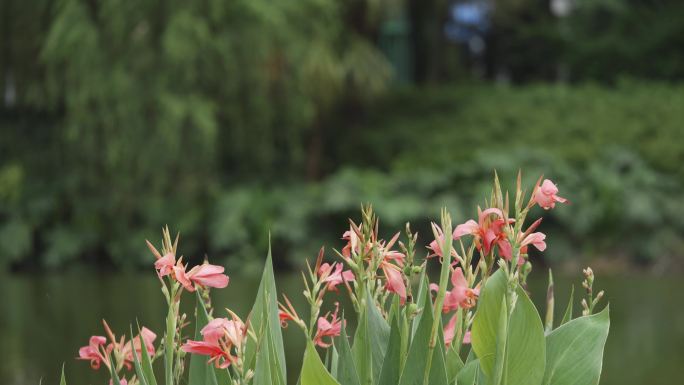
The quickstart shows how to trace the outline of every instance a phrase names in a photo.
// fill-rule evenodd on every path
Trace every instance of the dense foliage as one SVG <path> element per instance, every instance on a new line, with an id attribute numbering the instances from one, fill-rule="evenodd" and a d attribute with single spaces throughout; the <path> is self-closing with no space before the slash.
<path id="1" fill-rule="evenodd" d="M 310 238 L 325 238 L 326 229 L 355 210 L 361 202 L 373 202 L 389 223 L 398 224 L 410 220 L 427 229 L 421 211 L 450 202 L 462 207 L 475 201 L 492 167 L 510 176 L 521 166 L 557 175 L 561 185 L 570 185 L 582 203 L 577 222 L 556 215 L 547 227 L 559 233 L 554 259 L 580 252 L 591 255 L 619 254 L 643 261 L 662 261 L 661 268 L 668 267 L 682 247 L 682 205 L 678 200 L 684 185 L 682 135 L 684 93 L 682 85 L 618 81 L 620 75 L 680 79 L 679 46 L 682 6 L 677 2 L 579 0 L 572 14 L 560 23 L 540 1 L 495 2 L 490 59 L 512 73 L 513 80 L 555 79 L 559 62 L 568 67 L 573 79 L 592 79 L 612 85 L 528 85 L 514 88 L 460 85 L 386 90 L 393 71 L 380 49 L 383 22 L 398 19 L 410 21 L 415 80 L 426 83 L 466 77 L 457 57 L 460 48 L 444 40 L 439 22 L 448 10 L 448 2 L 297 0 L 273 2 L 261 0 L 183 2 L 50 0 L 6 1 L 0 7 L 0 79 L 4 102 L 0 114 L 0 267 L 5 268 L 53 268 L 84 262 L 96 265 L 137 266 L 144 261 L 136 246 L 156 228 L 173 221 L 183 233 L 189 250 L 209 250 L 242 266 L 267 244 L 266 227 L 289 260 L 299 262 Z M 625 31 L 640 25 L 654 30 L 636 35 Z M 574 239 L 589 236 L 598 241 L 579 245 Z M 658 235 L 639 241 L 644 230 Z M 627 233 L 628 244 L 615 242 Z"/>
<path id="2" fill-rule="evenodd" d="M 553 213 L 545 229 L 558 234 L 551 243 L 549 258 L 563 258 L 577 254 L 592 256 L 626 256 L 641 261 L 658 261 L 661 269 L 672 265 L 680 254 L 684 230 L 679 219 L 684 213 L 681 197 L 684 175 L 679 165 L 684 159 L 680 122 L 684 120 L 682 87 L 645 83 L 625 83 L 614 89 L 593 86 L 573 87 L 532 86 L 521 88 L 466 86 L 455 89 L 424 89 L 399 92 L 376 103 L 370 114 L 337 122 L 346 135 L 325 137 L 326 156 L 321 160 L 328 175 L 319 182 L 297 182 L 296 172 L 286 172 L 268 182 L 223 180 L 233 167 L 200 167 L 202 158 L 215 165 L 216 157 L 179 156 L 178 161 L 188 168 L 154 169 L 145 181 L 133 186 L 128 174 L 111 166 L 118 173 L 92 179 L 97 193 L 83 187 L 81 168 L 67 166 L 63 158 L 70 156 L 50 138 L 63 133 L 49 123 L 20 120 L 6 131 L 14 138 L 3 143 L 0 194 L 3 220 L 0 233 L 3 262 L 55 267 L 74 260 L 88 261 L 96 255 L 119 265 L 139 264 L 143 259 L 134 246 L 149 235 L 149 228 L 159 227 L 175 218 L 190 250 L 207 249 L 218 258 L 230 256 L 229 265 L 245 267 L 267 242 L 267 229 L 282 252 L 296 262 L 313 246 L 309 239 L 325 239 L 332 226 L 355 212 L 361 202 L 373 202 L 385 221 L 394 226 L 412 220 L 419 228 L 428 229 L 422 212 L 446 203 L 461 217 L 462 208 L 478 201 L 493 167 L 509 179 L 520 167 L 556 175 L 559 183 L 573 191 L 572 201 L 579 203 L 573 215 Z M 83 143 L 81 152 L 97 153 L 97 148 Z M 595 241 L 586 244 L 574 241 L 589 237 Z M 642 238 L 643 232 L 652 232 L 654 237 Z"/>

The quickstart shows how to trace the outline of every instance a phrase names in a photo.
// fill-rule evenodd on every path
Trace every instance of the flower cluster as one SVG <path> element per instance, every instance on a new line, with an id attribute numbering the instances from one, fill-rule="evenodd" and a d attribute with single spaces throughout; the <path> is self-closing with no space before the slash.
<path id="1" fill-rule="evenodd" d="M 218 368 L 226 368 L 232 364 L 241 365 L 241 355 L 247 335 L 247 328 L 244 322 L 235 314 L 231 312 L 232 319 L 222 318 L 217 318 L 210 321 L 201 331 L 203 340 L 199 341 L 189 340 L 182 346 L 184 352 L 210 356 L 209 362 L 213 363 Z"/>
<path id="2" fill-rule="evenodd" d="M 81 347 L 77 359 L 89 361 L 91 366 L 94 370 L 98 370 L 104 364 L 107 369 L 117 373 L 122 372 L 124 368 L 131 372 L 133 366 L 134 358 L 133 353 L 139 361 L 144 347 L 148 356 L 154 358 L 155 354 L 154 342 L 156 338 L 156 334 L 146 327 L 142 327 L 139 334 L 130 341 L 127 342 L 123 334 L 118 340 L 107 323 L 103 319 L 103 323 L 107 336 L 94 336 L 90 337 L 88 345 Z M 128 383 L 124 377 L 120 382 L 125 385 Z"/>
<path id="3" fill-rule="evenodd" d="M 213 366 L 203 372 L 230 377 L 231 384 L 248 385 L 254 380 L 284 384 L 286 373 L 259 375 L 256 363 L 283 359 L 280 329 L 269 319 L 277 310 L 281 328 L 294 324 L 304 332 L 308 352 L 328 349 L 339 343 L 347 325 L 338 300 L 329 301 L 331 296 L 347 295 L 359 320 L 362 316 L 370 329 L 363 334 L 373 346 L 384 343 L 398 350 L 385 356 L 404 360 L 407 351 L 413 351 L 412 344 L 427 344 L 426 361 L 424 371 L 416 381 L 431 378 L 430 367 L 435 347 L 448 351 L 451 361 L 465 356 L 468 349 L 480 358 L 495 355 L 496 351 L 478 352 L 478 343 L 482 344 L 482 324 L 476 315 L 492 306 L 481 306 L 480 293 L 501 295 L 500 307 L 493 312 L 507 331 L 513 313 L 532 302 L 517 303 L 518 297 L 525 298 L 526 278 L 532 267 L 529 257 L 530 246 L 542 253 L 547 248 L 546 235 L 538 230 L 542 222 L 542 217 L 526 223 L 533 208 L 552 209 L 559 203 L 567 203 L 553 182 L 540 178 L 529 195 L 523 192 L 519 175 L 513 203 L 502 191 L 497 176 L 492 194 L 477 211 L 477 216 L 453 227 L 449 213 L 444 209 L 439 223 L 431 223 L 432 236 L 423 257 L 416 259 L 418 235 L 406 223 L 405 238 L 400 231 L 385 239 L 380 236 L 379 221 L 370 206 L 363 206 L 361 222 L 351 221 L 342 235 L 343 245 L 327 262 L 325 249 L 321 248 L 313 266 L 307 260 L 304 274 L 304 297 L 309 305 L 308 320 L 302 319 L 287 295 L 279 303 L 275 295 L 272 271 L 266 270 L 259 292 L 266 294 L 254 306 L 255 312 L 243 320 L 229 309 L 227 318 L 213 318 L 208 289 L 227 287 L 230 281 L 223 267 L 206 263 L 190 268 L 177 253 L 178 237 L 172 242 L 168 229 L 164 229 L 161 251 L 147 241 L 147 246 L 155 257 L 154 267 L 168 305 L 165 336 L 158 352 L 153 346 L 157 334 L 143 327 L 133 340 L 117 339 L 105 322 L 106 336 L 94 336 L 79 351 L 79 359 L 88 360 L 95 370 L 105 365 L 122 385 L 154 383 L 144 380 L 138 357 L 148 358 L 147 363 L 163 356 L 166 385 L 181 384 L 186 354 L 206 356 L 206 362 Z M 183 292 L 196 292 L 200 338 L 188 339 L 184 337 L 185 315 L 180 313 L 180 299 Z M 582 299 L 583 315 L 590 316 L 603 295 L 602 291 L 593 296 L 594 273 L 587 267 L 583 284 L 587 297 Z M 333 371 L 342 355 L 327 351 L 332 362 L 315 366 L 315 375 L 302 376 L 302 385 L 310 385 L 327 376 L 320 369 Z M 550 282 L 547 303 L 546 332 L 553 332 L 553 287 Z M 285 363 L 275 361 L 260 370 L 281 370 Z M 379 367 L 378 358 L 369 353 L 370 367 Z M 134 366 L 138 377 L 120 375 Z M 544 334 L 540 324 L 538 340 L 543 343 Z M 397 338 L 393 344 L 377 338 L 393 338 Z M 389 364 L 400 368 L 406 366 L 400 361 Z M 433 270 L 439 270 L 438 280 L 434 280 Z M 305 364 L 316 356 L 306 355 Z M 375 329 L 392 332 L 374 334 Z M 462 361 L 453 372 L 465 366 Z M 449 378 L 448 383 L 455 383 L 457 378 Z M 412 329 L 416 335 L 406 335 Z M 572 318 L 571 306 L 567 317 Z M 258 357 L 269 357 L 262 362 Z M 354 365 L 353 360 L 344 365 Z"/>

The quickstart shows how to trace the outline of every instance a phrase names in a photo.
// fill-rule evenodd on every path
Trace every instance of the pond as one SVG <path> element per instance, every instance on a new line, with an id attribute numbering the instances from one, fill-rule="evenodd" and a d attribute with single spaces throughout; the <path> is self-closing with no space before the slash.
<path id="1" fill-rule="evenodd" d="M 0 338 L 1 344 L 0 385 L 36 385 L 42 380 L 44 384 L 57 384 L 61 365 L 65 362 L 69 385 L 107 384 L 106 374 L 93 372 L 87 362 L 74 360 L 80 347 L 86 344 L 90 335 L 102 334 L 101 319 L 106 318 L 116 333 L 120 334 L 128 330 L 129 323 L 136 320 L 161 334 L 165 305 L 156 279 L 147 275 L 64 274 L 48 276 L 0 276 Z M 684 307 L 681 298 L 684 288 L 684 281 L 675 277 L 666 278 L 644 277 L 598 277 L 597 288 L 605 289 L 611 304 L 611 328 L 607 346 L 601 385 L 662 385 L 680 382 L 684 371 Z M 258 278 L 233 276 L 229 288 L 212 293 L 218 316 L 223 314 L 219 309 L 228 306 L 242 316 L 248 313 L 256 292 Z M 296 376 L 304 346 L 300 330 L 292 327 L 285 330 L 289 374 Z M 295 274 L 282 274 L 277 277 L 278 290 L 286 292 L 298 308 L 304 311 L 301 278 Z M 578 279 L 556 278 L 557 313 L 561 313 L 567 300 L 570 284 L 580 287 Z M 544 299 L 545 282 L 535 281 L 531 285 L 534 300 L 538 303 Z M 193 310 L 189 306 L 183 310 L 191 315 Z M 185 296 L 186 305 L 190 305 L 191 297 Z"/>

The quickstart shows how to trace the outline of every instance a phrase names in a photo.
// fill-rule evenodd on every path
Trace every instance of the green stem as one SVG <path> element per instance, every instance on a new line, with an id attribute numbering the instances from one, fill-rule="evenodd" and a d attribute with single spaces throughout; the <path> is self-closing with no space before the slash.
<path id="1" fill-rule="evenodd" d="M 175 349 L 175 339 L 178 305 L 175 301 L 176 293 L 176 289 L 172 287 L 169 305 L 169 310 L 166 321 L 165 352 L 165 381 L 166 385 L 173 385 L 174 381 L 173 364 Z"/>

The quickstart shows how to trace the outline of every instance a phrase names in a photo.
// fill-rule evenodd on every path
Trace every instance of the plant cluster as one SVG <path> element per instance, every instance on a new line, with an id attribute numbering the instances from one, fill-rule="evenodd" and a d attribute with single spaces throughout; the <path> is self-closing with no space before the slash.
<path id="1" fill-rule="evenodd" d="M 540 178 L 528 196 L 523 190 L 520 175 L 512 201 L 502 190 L 497 177 L 485 209 L 477 208 L 477 220 L 470 219 L 454 227 L 447 209 L 442 210 L 440 224 L 434 223 L 425 258 L 419 258 L 418 236 L 407 223 L 403 240 L 400 231 L 387 240 L 380 237 L 379 220 L 369 205 L 363 208 L 360 224 L 352 221 L 342 236 L 345 245 L 335 253 L 334 261 L 325 262 L 325 250 L 321 249 L 313 265 L 307 264 L 304 295 L 309 305 L 308 317 L 296 309 L 285 294 L 278 303 L 270 250 L 254 306 L 244 320 L 228 308 L 226 317 L 213 316 L 208 289 L 227 287 L 229 280 L 222 267 L 205 263 L 190 269 L 177 256 L 178 237 L 173 241 L 165 228 L 161 251 L 147 242 L 156 259 L 154 266 L 169 308 L 163 342 L 154 348 L 155 334 L 144 327 L 127 343 L 124 337 L 117 339 L 105 322 L 106 336 L 95 336 L 79 352 L 80 359 L 89 360 L 93 368 L 107 367 L 113 384 L 157 385 L 158 381 L 152 366 L 156 359 L 164 359 L 164 384 L 181 384 L 186 378 L 189 384 L 241 385 L 286 384 L 287 377 L 281 328 L 294 324 L 308 341 L 298 382 L 303 385 L 485 384 L 490 385 L 597 384 L 600 376 L 603 351 L 609 328 L 608 308 L 596 313 L 603 292 L 594 295 L 595 276 L 590 268 L 584 269 L 586 297 L 582 299 L 582 316 L 574 319 L 572 295 L 561 322 L 554 321 L 554 288 L 550 276 L 545 322 L 527 295 L 526 282 L 532 266 L 528 258 L 530 248 L 546 250 L 545 234 L 537 231 L 542 219 L 527 220 L 534 205 L 549 210 L 566 202 L 553 182 Z M 187 318 L 178 311 L 183 292 L 196 292 L 195 335 L 191 338 L 182 337 Z M 339 295 L 347 295 L 357 321 L 353 332 L 337 300 Z M 440 272 L 434 283 L 427 269 L 432 265 Z"/>

